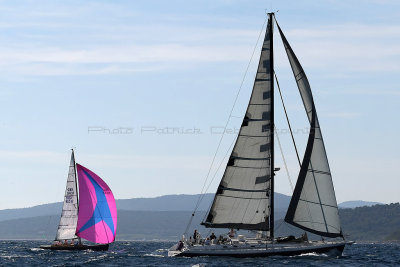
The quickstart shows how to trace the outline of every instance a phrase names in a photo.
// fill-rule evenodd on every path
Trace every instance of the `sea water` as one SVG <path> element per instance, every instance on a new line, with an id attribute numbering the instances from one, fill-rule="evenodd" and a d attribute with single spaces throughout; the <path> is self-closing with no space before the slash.
<path id="1" fill-rule="evenodd" d="M 286 266 L 290 265 L 303 266 L 400 266 L 400 243 L 387 243 L 383 244 L 373 243 L 359 244 L 357 243 L 346 247 L 342 257 L 331 257 L 326 255 L 308 254 L 290 257 L 285 257 L 277 256 L 265 258 L 245 258 L 215 257 L 181 258 L 173 258 L 167 257 L 167 249 L 172 246 L 175 242 L 155 241 L 118 241 L 111 245 L 109 251 L 104 252 L 84 251 L 58 251 L 44 250 L 39 248 L 40 245 L 52 243 L 48 241 L 0 241 L 0 266 L 113 266 L 191 266 L 195 265 L 200 266 Z"/>

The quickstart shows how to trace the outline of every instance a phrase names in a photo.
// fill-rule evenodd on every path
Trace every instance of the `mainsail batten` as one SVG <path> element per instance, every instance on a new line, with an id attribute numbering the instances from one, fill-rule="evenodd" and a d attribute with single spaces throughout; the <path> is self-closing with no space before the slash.
<path id="1" fill-rule="evenodd" d="M 310 85 L 303 69 L 278 24 L 277 25 L 297 83 L 310 124 L 310 131 L 306 149 L 294 192 L 285 219 L 286 222 L 308 231 L 322 236 L 333 237 L 342 236 L 336 199 L 330 170 L 323 140 L 313 99 Z"/>
<path id="2" fill-rule="evenodd" d="M 212 205 L 207 217 L 203 224 L 207 227 L 220 228 L 231 228 L 253 230 L 269 230 L 268 218 L 271 214 L 271 158 L 272 154 L 271 143 L 271 127 L 273 114 L 271 109 L 272 103 L 271 99 L 272 89 L 271 49 L 271 41 L 269 32 L 273 20 L 269 19 L 261 53 L 252 93 L 245 116 L 242 123 L 237 139 Z"/>
<path id="3" fill-rule="evenodd" d="M 74 239 L 78 238 L 75 233 L 77 225 L 78 217 L 78 196 L 77 189 L 74 152 L 72 151 L 69 169 L 63 205 L 62 212 L 55 240 L 60 240 Z"/>

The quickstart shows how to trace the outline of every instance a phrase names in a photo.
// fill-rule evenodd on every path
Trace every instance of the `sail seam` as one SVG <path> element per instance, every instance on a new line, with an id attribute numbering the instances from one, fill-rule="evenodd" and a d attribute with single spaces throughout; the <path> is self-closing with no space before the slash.
<path id="1" fill-rule="evenodd" d="M 243 137 L 250 137 L 261 138 L 270 137 L 268 135 L 262 136 L 260 136 L 256 135 L 258 136 L 254 135 L 243 135 L 241 134 L 238 136 Z"/>
<path id="2" fill-rule="evenodd" d="M 239 168 L 254 169 L 265 169 L 265 167 L 251 167 L 237 166 L 227 166 L 230 168 Z"/>
<path id="3" fill-rule="evenodd" d="M 314 204 L 325 206 L 335 208 L 336 208 L 338 207 L 327 204 L 319 203 L 303 199 L 300 198 L 299 200 L 302 201 Z"/>
<path id="4" fill-rule="evenodd" d="M 262 160 L 266 160 L 270 159 L 270 157 L 264 158 L 252 158 L 236 157 L 231 157 L 232 159 L 243 160 L 247 160 L 251 161 L 253 160 L 257 161 Z"/>
<path id="5" fill-rule="evenodd" d="M 226 197 L 240 199 L 256 200 L 265 200 L 269 198 L 261 198 L 245 197 L 230 196 L 228 195 L 218 194 L 219 197 Z"/>
<path id="6" fill-rule="evenodd" d="M 322 171 L 310 169 L 308 169 L 308 172 L 311 172 L 320 174 L 331 175 L 331 173 L 329 172 Z"/>
<path id="7" fill-rule="evenodd" d="M 298 220 L 295 222 L 302 223 L 312 223 L 324 225 L 326 224 L 324 223 L 312 221 Z M 328 224 L 328 226 L 338 231 L 339 233 L 340 231 L 341 230 L 332 225 Z M 332 233 L 331 231 L 330 233 Z"/>
<path id="8" fill-rule="evenodd" d="M 247 192 L 267 192 L 267 189 L 263 190 L 253 190 L 243 189 L 233 188 L 223 187 L 219 187 L 219 189 L 231 191 Z"/>
<path id="9" fill-rule="evenodd" d="M 244 119 L 243 121 L 249 122 L 258 121 L 270 121 L 270 119 Z"/>
<path id="10" fill-rule="evenodd" d="M 325 213 L 322 206 L 322 203 L 318 187 L 315 176 L 313 171 L 310 173 L 312 173 L 315 186 L 318 198 L 320 203 L 319 202 L 321 210 L 325 224 L 326 228 L 326 230 L 329 234 L 329 232 L 326 220 Z M 311 168 L 312 170 L 312 163 L 311 158 L 309 163 Z M 314 108 L 315 110 L 315 107 Z M 314 119 L 315 121 L 315 118 Z"/>

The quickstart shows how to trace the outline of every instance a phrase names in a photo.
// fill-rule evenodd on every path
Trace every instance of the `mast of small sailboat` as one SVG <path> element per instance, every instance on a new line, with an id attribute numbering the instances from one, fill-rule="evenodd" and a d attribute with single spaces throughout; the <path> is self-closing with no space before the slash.
<path id="1" fill-rule="evenodd" d="M 271 151 L 270 162 L 271 166 L 270 171 L 270 206 L 269 227 L 269 231 L 271 240 L 275 239 L 274 238 L 274 177 L 275 173 L 274 166 L 274 68 L 273 45 L 273 19 L 274 13 L 268 13 L 270 23 L 268 25 L 269 28 L 268 31 L 270 42 L 270 70 L 271 76 L 270 83 L 271 113 L 270 130 L 269 128 L 270 134 L 270 143 Z"/>
<path id="2" fill-rule="evenodd" d="M 75 186 L 77 191 L 76 192 L 76 197 L 77 209 L 78 214 L 79 212 L 79 189 L 77 179 L 75 178 Z M 76 165 L 74 153 L 74 149 L 72 147 L 72 152 L 73 164 L 75 177 L 78 177 L 77 176 Z M 81 239 L 79 236 L 78 239 L 79 244 L 81 244 Z"/>

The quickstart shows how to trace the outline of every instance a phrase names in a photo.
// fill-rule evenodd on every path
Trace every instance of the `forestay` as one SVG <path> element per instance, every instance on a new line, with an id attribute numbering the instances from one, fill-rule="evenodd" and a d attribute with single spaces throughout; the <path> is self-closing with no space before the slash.
<path id="1" fill-rule="evenodd" d="M 271 21 L 269 19 L 252 93 L 246 113 L 241 126 L 240 131 L 223 176 L 217 191 L 211 208 L 206 219 L 202 224 L 207 227 L 220 228 L 230 228 L 254 230 L 269 230 L 268 220 L 270 212 L 271 145 L 270 137 L 271 131 L 271 87 L 272 71 L 270 65 L 271 55 L 270 51 L 271 47 L 270 37 Z"/>
<path id="2" fill-rule="evenodd" d="M 302 67 L 280 28 L 278 24 L 279 31 L 297 83 L 310 124 L 310 131 L 306 149 L 297 182 L 285 219 L 286 222 L 308 231 L 322 236 L 333 237 L 342 236 L 337 204 L 329 165 L 314 103 L 310 86 L 307 78 Z"/>
<path id="3" fill-rule="evenodd" d="M 77 225 L 78 215 L 78 200 L 76 182 L 75 161 L 74 156 L 74 152 L 72 151 L 69 169 L 66 187 L 61 217 L 56 236 L 56 240 L 74 239 L 78 237 L 75 234 Z"/>

